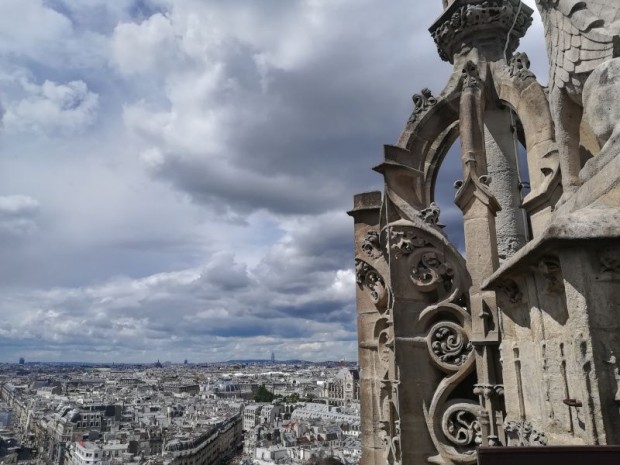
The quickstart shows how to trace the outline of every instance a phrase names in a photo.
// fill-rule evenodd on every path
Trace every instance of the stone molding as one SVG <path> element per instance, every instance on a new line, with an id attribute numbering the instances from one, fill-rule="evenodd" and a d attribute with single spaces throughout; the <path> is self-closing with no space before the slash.
<path id="1" fill-rule="evenodd" d="M 462 51 L 472 41 L 481 36 L 503 37 L 505 39 L 512 27 L 512 32 L 508 48 L 511 55 L 517 46 L 519 39 L 523 37 L 532 22 L 532 9 L 516 0 L 488 0 L 468 1 L 458 0 L 451 4 L 430 29 L 431 34 L 437 46 L 439 55 L 442 60 L 453 63 L 454 56 Z"/>

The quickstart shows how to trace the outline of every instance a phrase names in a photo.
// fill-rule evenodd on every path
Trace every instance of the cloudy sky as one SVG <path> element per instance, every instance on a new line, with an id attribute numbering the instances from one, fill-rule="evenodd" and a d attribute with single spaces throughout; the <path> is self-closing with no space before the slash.
<path id="1" fill-rule="evenodd" d="M 268 358 L 273 349 L 278 359 L 357 359 L 351 220 L 346 214 L 355 193 L 381 188 L 381 177 L 370 169 L 381 161 L 383 144 L 395 142 L 412 109 L 411 95 L 426 86 L 439 94 L 452 68 L 438 58 L 427 28 L 442 11 L 440 0 L 48 0 L 0 0 L 0 97 L 2 124 L 0 138 L 0 361 L 62 361 L 149 362 L 160 360 L 204 362 L 242 358 Z M 440 173 L 442 217 L 456 243 L 459 213 L 450 203 L 459 164 L 451 163 Z M 521 47 L 528 52 L 541 82 L 547 79 L 541 23 L 537 20 Z"/>

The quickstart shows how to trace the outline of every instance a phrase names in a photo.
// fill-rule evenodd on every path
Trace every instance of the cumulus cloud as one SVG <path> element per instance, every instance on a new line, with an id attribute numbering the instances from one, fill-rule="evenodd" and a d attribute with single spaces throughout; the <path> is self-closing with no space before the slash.
<path id="1" fill-rule="evenodd" d="M 86 68 L 93 66 L 99 66 L 107 60 L 106 36 L 89 28 L 82 28 L 72 21 L 71 17 L 54 8 L 54 3 L 41 0 L 3 0 L 0 4 L 0 56 L 8 56 L 16 63 L 30 64 L 35 63 L 49 66 Z"/>
<path id="2" fill-rule="evenodd" d="M 103 348 L 115 349 L 110 356 L 118 356 L 118 350 L 122 350 L 130 360 L 149 361 L 140 351 L 146 346 L 152 347 L 150 353 L 183 353 L 200 352 L 203 346 L 216 342 L 219 358 L 245 358 L 249 352 L 260 353 L 277 346 L 290 357 L 318 358 L 329 355 L 313 349 L 311 343 L 341 341 L 348 347 L 347 356 L 352 357 L 356 339 L 351 311 L 353 281 L 349 271 L 327 272 L 325 277 L 308 277 L 320 289 L 312 295 L 312 308 L 325 309 L 322 315 L 307 311 L 308 302 L 300 302 L 267 287 L 255 271 L 226 254 L 213 257 L 213 261 L 205 267 L 158 274 L 139 279 L 116 278 L 96 286 L 76 288 L 60 288 L 28 294 L 15 294 L 0 304 L 0 312 L 4 338 L 16 345 L 38 340 L 57 356 L 72 357 L 72 353 L 85 336 L 98 353 Z M 338 309 L 346 310 L 347 318 L 330 318 Z M 301 313 L 292 319 L 287 311 L 291 307 L 297 307 Z M 278 302 L 287 302 L 286 308 L 279 306 Z M 221 267 L 232 262 L 232 267 Z"/>
<path id="3" fill-rule="evenodd" d="M 191 0 L 3 0 L 0 4 L 0 98 L 5 109 L 0 170 L 0 249 L 5 267 L 0 267 L 0 333 L 3 359 L 142 361 L 162 359 L 205 361 L 268 356 L 273 349 L 280 358 L 324 359 L 356 356 L 352 223 L 345 214 L 356 192 L 381 189 L 381 177 L 369 169 L 382 161 L 382 144 L 393 143 L 412 110 L 411 95 L 426 86 L 438 94 L 452 69 L 440 60 L 426 28 L 441 11 L 439 0 L 381 2 L 374 0 L 213 1 Z M 439 175 L 442 219 L 451 235 L 460 227 L 460 211 L 450 206 L 455 191 L 449 186 L 461 176 L 458 158 L 448 160 Z M 522 41 L 540 78 L 544 79 L 544 49 L 540 38 Z"/>
<path id="4" fill-rule="evenodd" d="M 120 71 L 128 75 L 140 73 L 165 71 L 171 65 L 175 64 L 176 54 L 176 45 L 175 32 L 169 19 L 160 12 L 138 24 L 132 22 L 120 24 L 116 27 L 112 42 L 112 56 Z"/>
<path id="5" fill-rule="evenodd" d="M 380 152 L 380 143 L 374 137 L 393 123 L 391 130 L 395 135 L 402 123 L 397 116 L 407 114 L 409 88 L 400 94 L 393 88 L 384 88 L 380 93 L 369 91 L 392 73 L 410 68 L 406 60 L 397 61 L 381 47 L 388 42 L 411 41 L 407 16 L 393 16 L 379 3 L 368 0 L 352 9 L 350 2 L 290 2 L 286 4 L 246 2 L 205 4 L 201 2 L 163 2 L 166 10 L 138 23 L 118 24 L 113 39 L 113 62 L 123 74 L 156 73 L 163 80 L 162 91 L 168 101 L 145 98 L 124 107 L 124 124 L 146 144 L 143 158 L 154 177 L 166 181 L 202 205 L 223 207 L 231 213 L 245 215 L 262 209 L 281 214 L 322 213 L 337 203 L 344 209 L 355 190 L 365 188 L 373 177 L 369 171 L 362 177 L 348 169 L 353 158 L 372 160 L 373 151 Z M 439 13 L 440 5 L 421 7 Z M 419 40 L 433 44 L 425 34 Z M 426 53 L 432 57 L 435 51 L 427 49 Z"/>
<path id="6" fill-rule="evenodd" d="M 8 102 L 3 121 L 6 130 L 10 132 L 26 132 L 30 133 L 39 132 L 49 135 L 80 133 L 96 121 L 99 104 L 99 96 L 88 89 L 86 83 L 80 80 L 63 83 L 59 83 L 47 80 L 40 85 L 25 80 L 21 82 L 26 96 L 18 101 Z"/>

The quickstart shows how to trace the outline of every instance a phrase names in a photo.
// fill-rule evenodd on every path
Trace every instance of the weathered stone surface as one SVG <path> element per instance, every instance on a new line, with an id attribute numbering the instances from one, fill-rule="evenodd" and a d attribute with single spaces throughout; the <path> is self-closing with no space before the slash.
<path id="1" fill-rule="evenodd" d="M 385 161 L 375 169 L 385 178 L 385 192 L 364 194 L 355 197 L 355 251 L 360 365 L 362 369 L 362 426 L 363 464 L 464 464 L 476 462 L 476 445 L 523 446 L 620 444 L 620 190 L 620 58 L 620 4 L 613 0 L 539 0 L 551 61 L 551 99 L 530 70 L 526 54 L 511 54 L 528 25 L 531 10 L 516 0 L 443 0 L 444 13 L 431 29 L 442 58 L 454 64 L 454 71 L 444 90 L 435 97 L 426 89 L 414 96 L 414 109 L 396 146 L 384 146 Z M 443 233 L 438 206 L 433 202 L 435 181 L 444 156 L 458 136 L 461 142 L 462 179 L 456 182 L 455 202 L 464 214 L 465 261 Z M 531 193 L 522 198 L 516 151 L 517 140 L 526 146 Z M 594 155 L 582 170 L 580 154 Z"/>
<path id="2" fill-rule="evenodd" d="M 553 118 L 556 124 L 556 136 L 559 147 L 564 190 L 571 195 L 580 184 L 579 174 L 581 169 L 580 144 L 580 129 L 584 105 L 582 98 L 585 88 L 589 89 L 590 98 L 603 102 L 597 98 L 595 88 L 601 85 L 606 86 L 610 84 L 605 77 L 610 69 L 605 63 L 620 55 L 618 38 L 620 34 L 620 3 L 615 0 L 593 0 L 576 2 L 576 0 L 537 0 L 537 5 L 545 25 L 545 33 L 550 62 L 550 99 Z M 601 126 L 608 126 L 602 121 L 610 121 L 618 110 L 613 109 L 614 105 L 592 103 L 586 112 L 593 112 L 592 117 L 584 117 L 593 129 L 601 134 L 608 132 Z M 594 71 L 593 82 L 587 83 Z"/>

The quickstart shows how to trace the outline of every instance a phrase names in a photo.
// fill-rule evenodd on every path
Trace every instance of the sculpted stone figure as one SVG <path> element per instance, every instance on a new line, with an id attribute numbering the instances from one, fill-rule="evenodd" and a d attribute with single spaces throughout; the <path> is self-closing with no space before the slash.
<path id="1" fill-rule="evenodd" d="M 580 131 L 583 120 L 596 137 L 601 150 L 601 156 L 613 150 L 620 153 L 620 145 L 617 140 L 620 129 L 620 104 L 616 103 L 620 96 L 620 0 L 536 0 L 543 21 L 550 64 L 550 102 L 556 129 L 556 136 L 560 153 L 563 185 L 565 192 L 573 192 L 580 183 L 579 174 L 581 166 L 580 147 Z"/>

